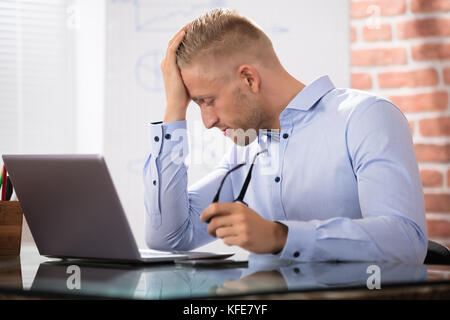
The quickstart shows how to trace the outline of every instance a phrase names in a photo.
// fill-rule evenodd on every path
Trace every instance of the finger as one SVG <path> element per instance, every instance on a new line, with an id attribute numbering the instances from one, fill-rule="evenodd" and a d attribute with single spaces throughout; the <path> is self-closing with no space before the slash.
<path id="1" fill-rule="evenodd" d="M 186 28 L 184 27 L 182 28 L 175 33 L 169 41 L 168 44 L 169 47 L 176 39 L 181 33 L 186 31 Z"/>
<path id="2" fill-rule="evenodd" d="M 200 221 L 206 222 L 210 220 L 212 218 L 217 215 L 221 215 L 228 214 L 232 213 L 235 208 L 235 204 L 233 203 L 213 203 L 207 207 L 202 213 L 200 217 Z"/>
<path id="3" fill-rule="evenodd" d="M 246 284 L 245 279 L 241 279 L 239 280 L 231 280 L 225 281 L 222 285 L 222 286 L 224 289 L 233 290 L 244 290 L 249 287 Z"/>
<path id="4" fill-rule="evenodd" d="M 216 293 L 219 295 L 224 295 L 235 294 L 236 292 L 236 290 L 226 288 L 222 287 L 218 287 L 220 288 L 217 288 Z"/>
<path id="5" fill-rule="evenodd" d="M 183 39 L 184 39 L 184 35 L 186 34 L 186 31 L 182 30 L 181 31 L 177 33 L 173 39 L 173 40 L 170 41 L 168 46 L 167 48 L 167 52 L 175 52 Z"/>
<path id="6" fill-rule="evenodd" d="M 175 58 L 175 54 L 180 44 L 184 38 L 185 33 L 183 30 L 181 33 L 177 34 L 177 35 L 173 42 L 169 44 L 169 45 L 166 52 L 166 57 L 168 57 Z"/>
<path id="7" fill-rule="evenodd" d="M 168 48 L 166 52 L 166 54 L 170 47 L 173 51 L 173 47 L 174 43 L 176 40 L 178 43 L 176 46 L 177 49 L 179 45 L 184 37 L 185 34 L 188 27 L 191 23 L 192 22 L 189 22 L 185 25 L 179 30 L 174 35 L 169 41 L 168 44 Z M 179 39 L 181 36 L 181 40 Z"/>
<path id="8" fill-rule="evenodd" d="M 223 215 L 218 215 L 212 218 L 207 228 L 207 232 L 213 236 L 216 237 L 216 230 L 219 228 L 228 227 L 233 225 L 233 220 L 231 215 L 227 214 Z"/>
<path id="9" fill-rule="evenodd" d="M 239 241 L 239 236 L 230 236 L 222 238 L 222 240 L 226 245 L 231 246 L 238 245 Z"/>
<path id="10" fill-rule="evenodd" d="M 214 231 L 217 237 L 222 239 L 228 237 L 237 236 L 238 234 L 238 233 L 235 227 L 221 227 Z"/>

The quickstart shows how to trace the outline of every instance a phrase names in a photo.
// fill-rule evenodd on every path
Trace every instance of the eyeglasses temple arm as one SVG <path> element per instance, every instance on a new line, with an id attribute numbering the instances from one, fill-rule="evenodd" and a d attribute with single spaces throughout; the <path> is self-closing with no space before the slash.
<path id="1" fill-rule="evenodd" d="M 223 178 L 218 189 L 216 194 L 212 202 L 214 203 L 219 201 L 219 198 L 221 190 L 226 179 L 229 174 L 234 171 L 245 165 L 245 163 L 241 163 L 227 172 Z"/>
<path id="2" fill-rule="evenodd" d="M 264 149 L 256 154 L 253 160 L 248 173 L 241 190 L 239 195 L 238 196 L 234 201 L 238 201 L 243 203 L 246 204 L 243 200 L 244 198 L 250 182 L 253 168 L 255 161 L 258 155 L 263 154 L 261 153 L 267 152 L 267 149 Z"/>

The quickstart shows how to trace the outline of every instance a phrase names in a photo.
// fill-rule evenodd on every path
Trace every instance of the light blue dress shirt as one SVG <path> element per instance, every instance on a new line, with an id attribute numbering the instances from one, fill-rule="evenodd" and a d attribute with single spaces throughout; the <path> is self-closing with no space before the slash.
<path id="1" fill-rule="evenodd" d="M 154 249 L 190 250 L 217 239 L 207 234 L 207 224 L 200 221 L 199 216 L 211 202 L 225 173 L 237 164 L 246 161 L 247 165 L 231 173 L 225 183 L 220 196 L 220 202 L 232 202 L 240 191 L 254 155 L 265 147 L 269 151 L 258 157 L 244 201 L 254 210 L 266 219 L 283 223 L 288 227 L 287 242 L 279 255 L 281 259 L 293 259 L 299 261 L 401 261 L 409 263 L 423 263 L 426 254 L 427 240 L 423 191 L 408 122 L 400 110 L 389 101 L 368 93 L 356 90 L 336 88 L 327 76 L 323 76 L 304 88 L 280 114 L 280 132 L 260 132 L 257 139 L 246 147 L 234 145 L 215 169 L 201 180 L 187 188 L 187 167 L 181 160 L 188 155 L 186 121 L 150 124 L 151 153 L 144 167 L 146 222 L 146 238 L 148 246 Z"/>

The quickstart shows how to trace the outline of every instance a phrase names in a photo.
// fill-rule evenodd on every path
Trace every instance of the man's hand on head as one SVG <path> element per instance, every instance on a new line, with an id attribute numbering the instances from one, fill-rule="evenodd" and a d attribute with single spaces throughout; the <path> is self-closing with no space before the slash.
<path id="1" fill-rule="evenodd" d="M 283 249 L 286 242 L 288 229 L 285 225 L 262 218 L 258 213 L 241 203 L 237 202 L 231 203 L 214 203 L 207 207 L 200 216 L 200 220 L 204 222 L 209 221 L 207 230 L 210 235 L 220 238 L 228 245 L 236 245 L 251 252 L 260 254 L 269 253 L 278 253 Z"/>
<path id="2" fill-rule="evenodd" d="M 164 83 L 166 98 L 167 103 L 163 122 L 167 122 L 185 120 L 186 118 L 186 112 L 190 99 L 185 86 L 182 80 L 181 74 L 176 61 L 176 52 L 185 35 L 186 30 L 189 24 L 187 24 L 174 35 L 173 38 L 169 41 L 165 56 L 161 63 L 161 67 Z"/>

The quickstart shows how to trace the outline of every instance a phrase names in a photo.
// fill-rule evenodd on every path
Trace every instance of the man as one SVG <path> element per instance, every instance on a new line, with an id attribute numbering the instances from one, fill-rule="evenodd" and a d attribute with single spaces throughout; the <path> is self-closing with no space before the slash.
<path id="1" fill-rule="evenodd" d="M 214 10 L 186 25 L 169 42 L 165 57 L 161 64 L 167 101 L 163 123 L 150 124 L 152 151 L 144 167 L 147 243 L 150 248 L 165 250 L 169 249 L 190 250 L 219 238 L 228 245 L 236 245 L 251 252 L 277 254 L 281 258 L 302 261 L 376 261 L 381 260 L 423 263 L 427 241 L 423 194 L 408 123 L 400 110 L 388 101 L 361 91 L 335 88 L 328 77 L 322 77 L 307 86 L 290 75 L 281 65 L 269 39 L 260 28 L 234 11 Z M 187 169 L 182 161 L 174 161 L 174 153 L 185 159 L 187 151 L 178 147 L 186 140 L 186 109 L 191 99 L 199 105 L 204 125 L 208 129 L 217 127 L 236 143 L 219 166 L 203 179 L 187 189 Z M 247 159 L 246 166 L 234 171 L 224 180 L 218 203 L 212 201 L 225 175 L 241 161 Z M 256 162 L 251 181 L 244 183 L 252 160 L 261 150 L 266 150 Z M 272 171 L 263 171 L 262 159 L 270 159 Z M 235 202 L 244 184 L 249 187 L 245 197 Z M 236 133 L 253 131 L 257 133 L 241 139 Z"/>

